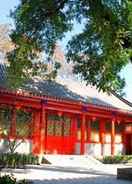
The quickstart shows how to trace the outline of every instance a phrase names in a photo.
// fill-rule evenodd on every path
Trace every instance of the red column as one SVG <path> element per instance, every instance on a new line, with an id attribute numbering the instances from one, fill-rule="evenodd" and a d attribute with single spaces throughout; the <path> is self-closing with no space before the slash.
<path id="1" fill-rule="evenodd" d="M 82 116 L 81 129 L 81 143 L 80 150 L 80 154 L 84 154 L 85 150 L 85 130 L 86 130 L 85 126 L 86 122 L 86 118 L 84 114 Z"/>
<path id="2" fill-rule="evenodd" d="M 65 141 L 64 130 L 65 126 L 64 128 L 64 122 L 65 124 L 64 120 L 61 120 L 61 124 L 62 128 L 61 126 L 62 130 L 61 128 L 62 132 L 61 134 L 62 136 L 62 144 L 61 149 L 62 147 L 61 152 L 61 154 L 67 154 L 65 152 L 67 151 L 67 147 L 66 145 L 66 150 L 64 150 L 65 145 Z"/>
<path id="3" fill-rule="evenodd" d="M 35 155 L 40 154 L 41 147 L 40 140 L 40 112 L 39 111 L 35 111 L 33 115 L 33 142 L 32 140 L 33 144 L 33 150 L 32 150 Z"/>
<path id="4" fill-rule="evenodd" d="M 126 146 L 125 133 L 125 122 L 120 122 L 123 123 L 122 127 L 123 125 L 122 137 L 123 149 L 123 154 L 127 153 L 126 152 Z"/>
<path id="5" fill-rule="evenodd" d="M 40 140 L 41 148 L 40 152 L 42 155 L 45 151 L 46 153 L 46 111 L 44 105 L 42 104 L 41 110 L 41 114 L 40 129 L 41 129 L 40 132 L 41 130 L 40 135 Z"/>
<path id="6" fill-rule="evenodd" d="M 90 143 L 91 143 L 91 120 L 89 119 L 87 119 L 87 142 Z"/>
<path id="7" fill-rule="evenodd" d="M 101 150 L 101 156 L 105 155 L 104 154 L 104 143 L 105 129 L 105 123 L 104 119 L 101 119 L 100 122 L 100 136 Z"/>
<path id="8" fill-rule="evenodd" d="M 16 134 L 16 107 L 13 107 L 12 114 L 11 123 L 11 125 L 10 132 L 11 130 L 10 134 L 12 138 L 15 138 Z"/>
<path id="9" fill-rule="evenodd" d="M 70 135 L 72 140 L 71 141 L 71 146 L 73 151 L 72 152 L 73 155 L 75 152 L 75 148 L 77 140 L 77 120 L 76 116 L 72 116 L 71 119 L 71 135 Z"/>
<path id="10" fill-rule="evenodd" d="M 115 151 L 115 119 L 112 119 L 111 132 L 111 155 L 114 155 Z"/>

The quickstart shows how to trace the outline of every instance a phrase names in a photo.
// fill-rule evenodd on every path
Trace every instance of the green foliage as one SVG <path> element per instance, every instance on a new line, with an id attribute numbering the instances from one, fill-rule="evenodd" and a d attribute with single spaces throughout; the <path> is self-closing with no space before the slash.
<path id="1" fill-rule="evenodd" d="M 80 1 L 80 11 L 84 8 L 83 15 L 86 20 L 87 20 L 84 27 L 83 32 L 73 37 L 71 41 L 69 41 L 68 48 L 68 53 L 67 55 L 69 60 L 71 60 L 75 63 L 74 72 L 77 73 L 81 73 L 82 78 L 91 84 L 96 86 L 97 88 L 105 91 L 114 90 L 120 93 L 120 89 L 124 86 L 125 82 L 120 76 L 119 74 L 122 68 L 128 63 L 130 56 L 128 50 L 124 44 L 126 38 L 132 31 L 132 23 L 131 27 L 127 19 L 130 13 L 127 7 L 127 1 L 105 1 L 99 0 L 91 1 L 89 0 L 88 3 L 84 4 Z M 131 51 L 132 44 L 130 44 L 129 48 Z M 86 8 L 89 7 L 89 10 Z"/>
<path id="2" fill-rule="evenodd" d="M 2 106 L 4 107 L 0 108 L 0 134 L 3 135 L 7 135 L 9 133 L 11 120 L 11 116 L 12 112 L 10 108 L 6 106 Z"/>
<path id="3" fill-rule="evenodd" d="M 25 180 L 16 181 L 16 180 L 17 179 L 12 176 L 8 175 L 3 175 L 5 176 L 1 176 L 0 179 L 0 184 L 30 184 L 32 183 Z"/>
<path id="4" fill-rule="evenodd" d="M 1 153 L 0 156 L 0 165 L 4 168 L 24 168 L 26 164 L 38 164 L 38 157 L 36 156 L 31 155 L 33 154 L 27 154 L 29 155 L 24 154 L 12 153 L 14 154 L 8 153 Z"/>
<path id="5" fill-rule="evenodd" d="M 0 135 L 2 135 L 4 139 L 4 144 L 5 148 L 6 148 L 11 152 L 9 153 L 14 153 L 19 145 L 23 143 L 25 140 L 25 138 L 30 137 L 28 136 L 32 135 L 32 128 L 31 126 L 32 114 L 33 113 L 22 110 L 16 110 L 16 129 L 14 137 L 11 138 L 10 136 L 12 132 L 10 132 L 11 123 L 11 119 L 12 111 L 13 110 L 6 106 L 3 106 L 0 110 Z"/>
<path id="6" fill-rule="evenodd" d="M 111 164 L 126 163 L 132 163 L 132 155 L 119 155 L 115 156 L 105 156 L 101 159 L 99 160 L 105 164 Z"/>
<path id="7" fill-rule="evenodd" d="M 9 83 L 18 86 L 22 80 L 23 81 L 32 75 L 31 68 L 34 68 L 32 61 L 33 60 L 37 59 L 38 53 L 44 50 L 48 59 L 52 56 L 56 41 L 62 39 L 65 35 L 66 32 L 70 31 L 73 27 L 74 21 L 81 23 L 83 22 L 83 28 L 82 32 L 72 37 L 67 46 L 67 60 L 75 63 L 74 72 L 79 75 L 88 83 L 94 85 L 100 90 L 108 91 L 111 90 L 115 90 L 120 93 L 125 84 L 124 79 L 120 77 L 120 71 L 132 58 L 132 2 L 129 0 L 77 0 L 46 0 L 48 1 L 40 0 L 35 1 L 29 0 L 21 0 L 19 5 L 11 15 L 14 19 L 16 28 L 11 34 L 11 38 L 15 46 L 14 51 L 9 53 L 8 58 L 10 65 L 8 73 Z M 13 84 L 12 79 L 16 82 Z"/>
<path id="8" fill-rule="evenodd" d="M 16 179 L 14 177 L 7 175 L 0 177 L 0 184 L 16 184 Z"/>
<path id="9" fill-rule="evenodd" d="M 21 138 L 20 140 L 16 137 L 17 138 L 10 139 L 10 137 L 9 136 L 5 136 L 4 139 L 3 144 L 6 149 L 7 147 L 7 151 L 8 149 L 10 153 L 13 154 L 14 154 L 17 148 L 25 141 L 24 138 Z"/>
<path id="10" fill-rule="evenodd" d="M 41 163 L 44 164 L 51 164 L 47 159 L 43 157 Z"/>

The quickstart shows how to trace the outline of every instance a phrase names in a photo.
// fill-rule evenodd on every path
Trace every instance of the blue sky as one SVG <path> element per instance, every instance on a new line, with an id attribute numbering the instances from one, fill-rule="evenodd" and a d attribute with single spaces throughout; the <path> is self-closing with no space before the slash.
<path id="1" fill-rule="evenodd" d="M 9 18 L 10 10 L 14 8 L 19 2 L 19 0 L 0 0 L 0 24 L 5 23 L 11 23 L 11 19 Z"/>
<path id="2" fill-rule="evenodd" d="M 9 23 L 9 24 L 13 22 L 12 21 L 9 17 L 9 13 L 11 9 L 15 9 L 13 8 L 18 5 L 19 1 L 20 0 L 0 0 L 0 24 Z M 125 99 L 126 98 L 132 102 L 132 64 L 128 64 L 127 67 L 124 68 L 121 73 L 122 76 L 125 77 L 126 81 L 126 86 L 124 90 L 126 94 L 126 95 Z M 79 31 L 78 29 L 82 30 L 81 29 L 80 26 L 75 26 L 74 31 L 73 29 L 72 33 L 68 33 L 66 36 L 66 38 L 61 44 L 64 49 L 64 45 L 66 44 L 66 40 L 68 40 L 71 36 L 72 35 Z"/>

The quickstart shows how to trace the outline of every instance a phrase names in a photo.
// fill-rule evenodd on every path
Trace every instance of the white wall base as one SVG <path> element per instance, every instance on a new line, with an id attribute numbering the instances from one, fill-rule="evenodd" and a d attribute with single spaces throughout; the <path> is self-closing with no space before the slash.
<path id="1" fill-rule="evenodd" d="M 75 146 L 75 153 L 76 155 L 80 155 L 80 143 L 76 143 Z"/>
<path id="2" fill-rule="evenodd" d="M 97 156 L 101 156 L 101 144 L 99 143 L 89 143 L 91 144 L 85 143 L 85 155 Z M 117 144 L 115 144 L 115 155 L 123 154 L 124 152 L 123 144 L 119 143 Z M 108 156 L 111 155 L 111 144 L 104 144 L 103 146 L 103 150 L 104 156 Z M 80 154 L 80 143 L 76 143 L 75 148 L 75 154 Z"/>
<path id="3" fill-rule="evenodd" d="M 124 145 L 121 143 L 117 144 L 115 144 L 115 155 L 119 155 L 124 154 Z"/>
<path id="4" fill-rule="evenodd" d="M 27 140 L 23 140 L 25 141 L 23 142 L 19 145 L 15 151 L 15 152 L 22 153 L 23 155 L 23 153 L 27 154 L 31 153 L 32 149 L 32 145 L 31 141 Z M 0 153 L 5 153 L 9 152 L 9 149 L 5 140 L 4 142 L 4 139 L 1 139 L 0 142 Z"/>
<path id="5" fill-rule="evenodd" d="M 86 142 L 85 147 L 85 154 L 95 156 L 100 156 L 101 154 L 101 144 L 97 144 L 95 143 L 87 144 Z"/>

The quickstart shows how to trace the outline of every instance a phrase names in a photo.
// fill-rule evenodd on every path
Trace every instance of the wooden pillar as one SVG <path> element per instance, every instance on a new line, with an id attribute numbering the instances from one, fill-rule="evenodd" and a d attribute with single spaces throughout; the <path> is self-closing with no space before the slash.
<path id="1" fill-rule="evenodd" d="M 14 138 L 16 135 L 16 108 L 14 105 L 12 112 L 11 125 L 10 132 L 11 138 Z"/>
<path id="2" fill-rule="evenodd" d="M 41 154 L 40 153 L 41 148 L 40 139 L 40 111 L 34 111 L 33 114 L 34 112 L 33 117 L 33 141 L 32 141 L 33 143 L 33 147 L 32 152 L 37 155 Z"/>
<path id="3" fill-rule="evenodd" d="M 77 141 L 77 117 L 76 116 L 72 116 L 71 119 L 71 133 L 70 131 L 71 136 L 70 134 L 72 140 L 71 141 L 72 153 L 70 154 L 75 154 L 75 150 L 77 149 L 75 149 Z"/>
<path id="4" fill-rule="evenodd" d="M 42 104 L 41 109 L 41 116 L 40 129 L 41 133 L 40 131 L 40 146 L 41 144 L 40 154 L 44 154 L 42 153 L 46 152 L 46 112 L 44 104 Z"/>
<path id="5" fill-rule="evenodd" d="M 91 120 L 88 116 L 86 124 L 87 123 L 86 125 L 87 137 L 87 144 L 90 144 L 91 142 Z M 90 146 L 87 146 L 87 154 L 89 154 L 89 150 Z"/>
<path id="6" fill-rule="evenodd" d="M 82 116 L 81 129 L 81 143 L 80 150 L 80 154 L 84 154 L 85 150 L 85 133 L 86 127 L 85 126 L 86 122 L 86 118 L 84 114 Z"/>
<path id="7" fill-rule="evenodd" d="M 101 150 L 101 156 L 105 155 L 104 154 L 104 145 L 105 131 L 105 122 L 102 118 L 100 121 L 100 136 Z"/>
<path id="8" fill-rule="evenodd" d="M 87 143 L 91 143 L 91 120 L 89 119 L 87 119 Z"/>
<path id="9" fill-rule="evenodd" d="M 115 119 L 112 119 L 112 120 L 111 124 L 112 122 L 111 129 L 111 155 L 114 155 L 115 151 Z"/>
<path id="10" fill-rule="evenodd" d="M 120 123 L 123 123 L 122 127 L 123 125 L 122 138 L 123 150 L 123 154 L 126 154 L 126 141 L 125 136 L 126 138 L 125 133 L 125 122 L 124 121 Z"/>
<path id="11" fill-rule="evenodd" d="M 61 121 L 61 141 L 60 145 L 61 143 L 61 148 L 59 152 L 61 153 L 59 154 L 66 154 L 66 151 L 68 151 L 63 148 L 65 147 L 66 149 L 65 144 L 65 134 L 64 136 L 65 132 L 64 133 L 65 129 L 64 131 L 65 127 L 65 122 L 63 118 L 61 117 L 67 115 L 62 113 L 63 112 L 58 112 L 59 117 L 62 118 Z"/>

